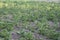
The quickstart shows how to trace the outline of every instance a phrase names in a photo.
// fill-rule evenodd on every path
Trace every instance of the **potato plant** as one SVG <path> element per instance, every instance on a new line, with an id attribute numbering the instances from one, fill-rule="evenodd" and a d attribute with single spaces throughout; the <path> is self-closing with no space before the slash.
<path id="1" fill-rule="evenodd" d="M 11 40 L 14 38 L 10 38 L 13 36 L 11 35 L 13 31 L 15 33 L 20 36 L 19 37 L 17 40 L 40 40 L 39 37 L 40 39 L 40 35 L 44 36 L 45 36 L 49 39 L 54 40 L 59 40 L 60 36 L 60 29 L 58 33 L 57 28 L 60 28 L 60 26 L 58 25 L 60 22 L 60 3 L 49 2 L 45 2 L 31 1 L 25 1 L 27 2 L 23 1 L 0 1 L 0 40 Z M 50 26 L 49 21 L 53 23 L 54 24 L 51 24 Z M 44 39 L 42 36 L 41 40 L 44 40 Z M 39 35 L 37 39 L 37 36 L 35 36 L 38 35 Z M 34 34 L 34 33 L 37 34 L 35 35 Z M 18 28 L 17 30 L 15 29 Z M 52 25 L 54 26 L 51 26 Z"/>

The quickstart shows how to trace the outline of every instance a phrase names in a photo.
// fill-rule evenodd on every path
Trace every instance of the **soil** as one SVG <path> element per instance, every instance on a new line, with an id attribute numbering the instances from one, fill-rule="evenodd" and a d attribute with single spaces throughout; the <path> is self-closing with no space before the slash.
<path id="1" fill-rule="evenodd" d="M 22 30 L 22 26 L 18 26 L 20 27 L 16 26 L 15 25 L 14 30 L 12 33 L 12 40 L 16 40 L 20 38 L 20 35 L 19 35 L 15 32 L 20 30 L 21 28 Z M 44 40 L 53 40 L 51 39 L 50 39 L 47 37 L 43 35 L 41 35 L 35 32 L 32 32 L 34 36 L 36 39 L 37 40 L 43 39 Z M 55 25 L 54 24 L 52 21 L 49 21 L 49 24 L 51 27 Z M 35 25 L 32 21 L 30 25 L 32 26 L 36 26 Z M 60 28 L 60 24 L 59 22 L 58 26 L 59 26 L 58 28 L 59 30 L 58 30 L 56 31 L 60 31 L 60 30 L 59 28 Z M 30 32 L 29 31 L 31 30 L 26 29 L 26 31 Z"/>

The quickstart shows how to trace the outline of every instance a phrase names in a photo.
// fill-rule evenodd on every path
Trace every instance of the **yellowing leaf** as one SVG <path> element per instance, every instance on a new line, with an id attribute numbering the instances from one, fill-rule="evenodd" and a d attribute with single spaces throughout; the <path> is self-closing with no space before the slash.
<path id="1" fill-rule="evenodd" d="M 0 8 L 2 8 L 4 4 L 5 3 L 0 2 Z"/>
<path id="2" fill-rule="evenodd" d="M 9 4 L 5 4 L 6 8 L 8 5 Z"/>
<path id="3" fill-rule="evenodd" d="M 47 7 L 47 10 L 50 10 L 51 8 L 52 7 Z"/>

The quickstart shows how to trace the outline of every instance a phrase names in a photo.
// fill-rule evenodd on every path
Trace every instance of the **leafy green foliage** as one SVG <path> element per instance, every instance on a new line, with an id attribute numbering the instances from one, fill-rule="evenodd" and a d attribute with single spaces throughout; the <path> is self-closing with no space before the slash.
<path id="1" fill-rule="evenodd" d="M 48 2 L 35 2 L 35 1 L 33 2 L 33 1 L 27 1 L 27 2 L 21 1 L 21 2 L 13 1 L 13 2 L 0 2 L 0 38 L 1 40 L 9 40 L 10 37 L 10 34 L 12 32 L 15 25 L 18 25 L 18 24 L 21 25 L 22 24 L 22 26 L 23 28 L 22 29 L 27 29 L 27 30 L 30 30 L 28 32 L 25 32 L 25 30 L 19 30 L 19 32 L 16 33 L 19 34 L 21 37 L 19 38 L 19 40 L 35 40 L 34 35 L 33 35 L 33 32 L 37 31 L 37 33 L 40 35 L 40 34 L 48 37 L 49 39 L 52 39 L 52 40 L 59 40 L 60 34 L 59 32 L 56 32 L 56 30 L 58 26 L 57 26 L 57 24 L 60 21 L 60 4 L 59 3 L 53 3 L 53 2 L 49 3 Z M 54 22 L 53 23 L 55 23 L 54 26 L 50 27 L 48 21 Z M 30 25 L 31 23 L 30 22 L 32 22 L 35 23 L 35 26 Z M 19 24 L 20 22 L 21 24 Z M 22 23 L 21 22 L 22 22 Z M 20 26 L 19 27 L 20 27 Z M 35 28 L 36 27 L 36 28 Z"/>
<path id="2" fill-rule="evenodd" d="M 33 36 L 32 32 L 27 32 L 24 30 L 20 30 L 20 32 L 16 32 L 22 37 L 19 39 L 25 40 L 23 39 L 30 40 L 34 40 L 34 36 Z"/>

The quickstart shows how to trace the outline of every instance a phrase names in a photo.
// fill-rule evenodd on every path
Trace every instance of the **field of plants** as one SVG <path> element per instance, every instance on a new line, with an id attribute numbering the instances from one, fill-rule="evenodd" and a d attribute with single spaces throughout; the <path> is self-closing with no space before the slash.
<path id="1" fill-rule="evenodd" d="M 22 1 L 18 1 L 20 2 L 14 1 L 13 2 L 11 1 L 6 2 L 8 1 L 3 1 L 1 2 L 0 0 L 0 40 L 60 40 L 60 3 L 49 2 L 45 2 L 33 1 L 24 1 L 26 2 Z"/>

